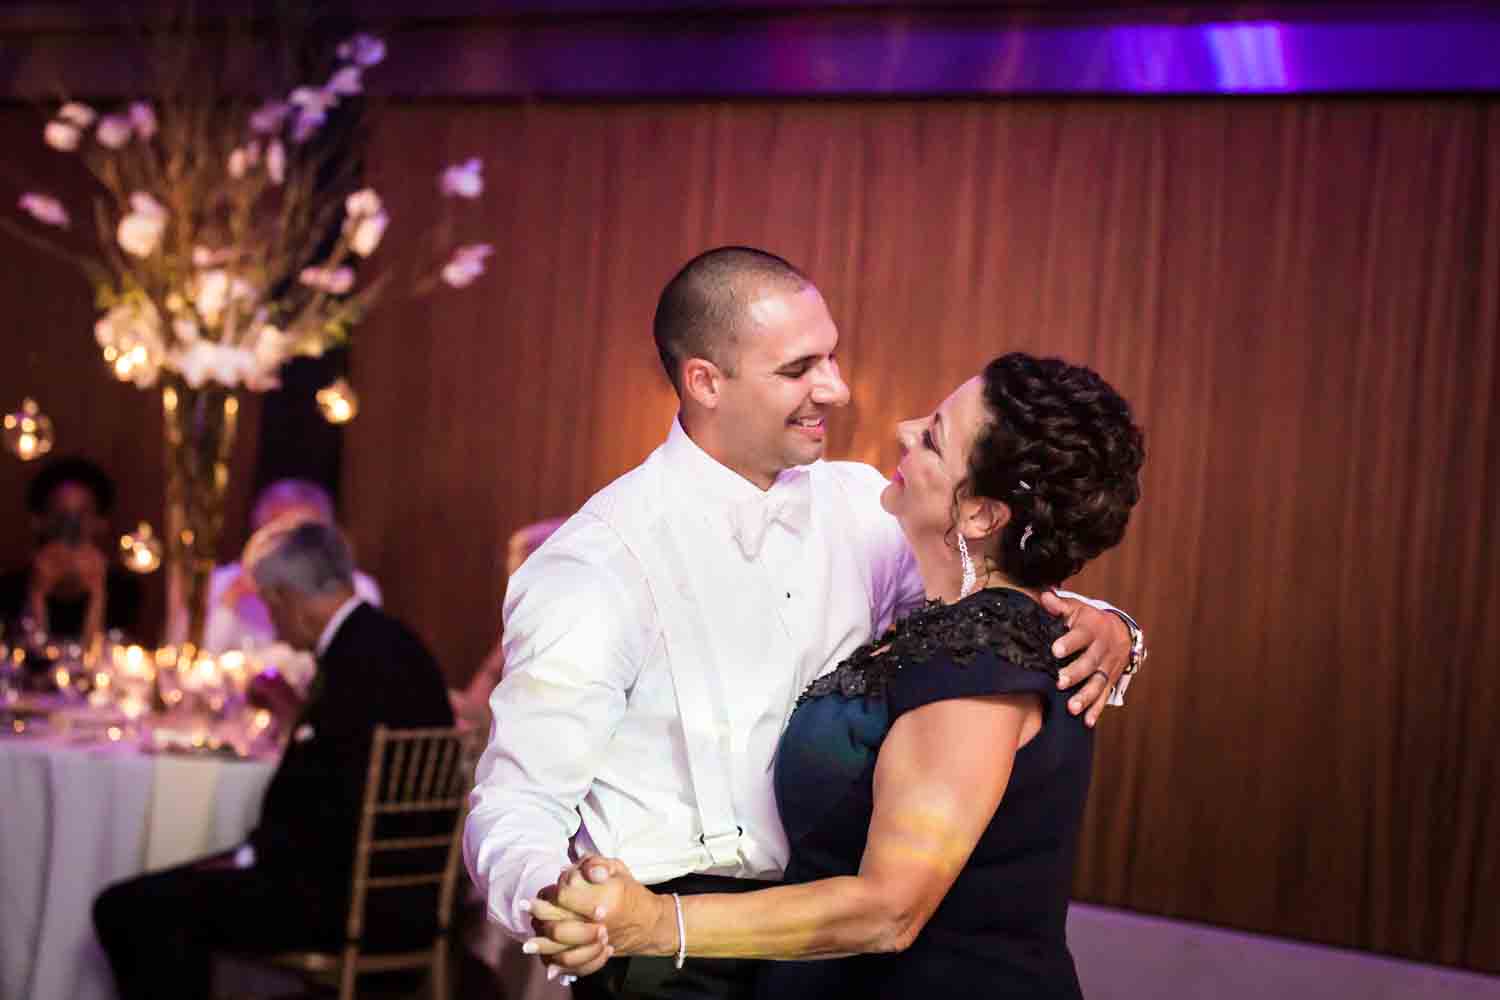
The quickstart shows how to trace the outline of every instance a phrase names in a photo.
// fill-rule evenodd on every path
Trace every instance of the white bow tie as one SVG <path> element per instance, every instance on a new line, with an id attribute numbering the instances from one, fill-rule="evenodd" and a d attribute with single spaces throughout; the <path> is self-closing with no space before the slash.
<path id="1" fill-rule="evenodd" d="M 801 470 L 776 482 L 768 492 L 730 507 L 729 520 L 732 534 L 746 560 L 758 559 L 768 526 L 778 520 L 790 531 L 799 535 L 805 534 L 811 515 L 810 475 Z"/>

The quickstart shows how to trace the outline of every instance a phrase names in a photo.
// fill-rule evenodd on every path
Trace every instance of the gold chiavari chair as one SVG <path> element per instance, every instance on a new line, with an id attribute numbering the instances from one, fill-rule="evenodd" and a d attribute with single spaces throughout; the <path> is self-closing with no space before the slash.
<path id="1" fill-rule="evenodd" d="M 396 730 L 376 726 L 355 850 L 345 945 L 339 952 L 297 951 L 268 956 L 264 962 L 326 987 L 337 986 L 339 1000 L 353 1000 L 359 974 L 426 969 L 433 1000 L 446 1000 L 450 991 L 448 963 L 449 931 L 459 876 L 464 809 L 482 734 L 451 728 Z M 370 901 L 380 893 L 424 886 L 437 887 L 435 934 L 429 946 L 403 951 L 371 951 L 366 936 L 370 928 Z M 397 827 L 409 828 L 423 816 L 434 831 L 412 835 Z M 376 861 L 404 857 L 407 863 L 387 866 Z M 381 874 L 378 869 L 393 867 L 397 872 Z"/>

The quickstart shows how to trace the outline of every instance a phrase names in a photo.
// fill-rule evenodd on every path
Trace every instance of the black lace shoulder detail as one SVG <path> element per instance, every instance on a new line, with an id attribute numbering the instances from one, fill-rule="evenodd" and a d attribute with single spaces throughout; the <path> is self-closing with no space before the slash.
<path id="1" fill-rule="evenodd" d="M 944 653 L 959 665 L 967 665 L 984 651 L 1024 669 L 1036 670 L 1055 677 L 1064 663 L 1053 657 L 1050 644 L 1066 632 L 1066 626 L 1022 593 L 1005 588 L 989 588 L 949 605 L 933 600 L 893 625 L 882 638 L 860 647 L 832 671 L 818 678 L 799 696 L 795 705 L 836 692 L 846 697 L 873 696 L 883 698 L 889 679 L 905 667 L 923 664 Z"/>

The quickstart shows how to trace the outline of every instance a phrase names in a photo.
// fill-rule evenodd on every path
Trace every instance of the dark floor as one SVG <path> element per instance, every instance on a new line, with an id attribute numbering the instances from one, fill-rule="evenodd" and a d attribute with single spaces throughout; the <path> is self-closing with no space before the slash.
<path id="1" fill-rule="evenodd" d="M 232 959 L 221 965 L 216 994 L 237 1000 L 323 1000 L 337 994 L 331 991 L 291 989 L 293 980 L 278 972 L 269 972 L 260 967 L 248 967 Z M 492 969 L 461 943 L 463 935 L 458 934 L 450 951 L 451 1000 L 505 1000 L 500 984 Z M 360 979 L 357 996 L 371 1000 L 429 1000 L 430 995 L 424 979 L 414 983 L 410 977 L 391 982 L 389 976 L 367 976 Z M 483 919 L 483 912 L 476 910 L 463 919 Z"/>

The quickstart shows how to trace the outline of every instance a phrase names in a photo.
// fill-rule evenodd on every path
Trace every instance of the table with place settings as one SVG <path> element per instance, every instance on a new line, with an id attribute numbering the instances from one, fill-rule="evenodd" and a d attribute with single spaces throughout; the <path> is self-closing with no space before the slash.
<path id="1" fill-rule="evenodd" d="M 0 996 L 12 1000 L 109 1000 L 115 996 L 111 972 L 93 931 L 91 913 L 94 897 L 109 884 L 145 872 L 169 867 L 239 844 L 257 821 L 262 797 L 276 765 L 275 756 L 242 759 L 222 754 L 154 752 L 134 740 L 52 732 L 41 726 L 19 732 L 8 728 L 0 738 L 0 802 L 5 816 L 0 853 Z"/>

